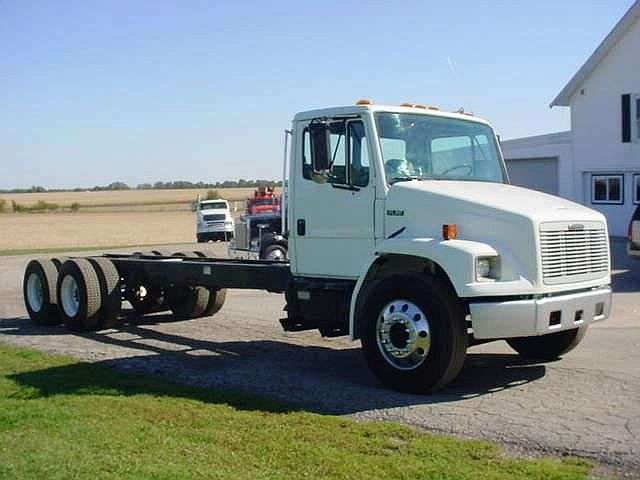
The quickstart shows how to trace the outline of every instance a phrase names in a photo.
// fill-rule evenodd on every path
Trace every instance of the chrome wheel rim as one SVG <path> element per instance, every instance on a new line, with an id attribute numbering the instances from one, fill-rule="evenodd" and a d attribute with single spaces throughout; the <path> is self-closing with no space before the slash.
<path id="1" fill-rule="evenodd" d="M 60 288 L 60 298 L 63 310 L 66 315 L 71 318 L 75 317 L 78 314 L 80 306 L 79 292 L 78 285 L 74 277 L 67 275 L 63 279 Z"/>
<path id="2" fill-rule="evenodd" d="M 286 256 L 283 250 L 278 248 L 279 249 L 275 249 L 268 253 L 267 257 L 265 258 L 268 260 L 276 261 L 280 261 L 284 260 Z"/>
<path id="3" fill-rule="evenodd" d="M 40 276 L 35 273 L 31 273 L 27 280 L 27 300 L 32 311 L 36 312 L 40 312 L 43 306 L 44 302 L 44 290 L 42 280 Z"/>
<path id="4" fill-rule="evenodd" d="M 384 358 L 390 365 L 399 370 L 412 370 L 423 364 L 429 353 L 431 345 L 431 333 L 428 319 L 422 310 L 417 305 L 407 300 L 399 299 L 389 302 L 381 311 L 376 322 L 376 335 L 378 347 Z"/>

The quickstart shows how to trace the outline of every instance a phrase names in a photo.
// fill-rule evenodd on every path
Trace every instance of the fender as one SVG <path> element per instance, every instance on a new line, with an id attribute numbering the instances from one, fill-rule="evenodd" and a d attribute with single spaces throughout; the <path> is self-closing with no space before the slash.
<path id="1" fill-rule="evenodd" d="M 381 257 L 392 254 L 416 257 L 434 262 L 440 266 L 448 276 L 456 292 L 459 297 L 467 296 L 469 283 L 474 282 L 475 258 L 479 256 L 490 256 L 497 255 L 496 250 L 489 245 L 483 243 L 464 240 L 445 240 L 430 238 L 388 238 L 379 244 L 374 254 L 367 262 L 356 283 L 351 299 L 349 314 L 349 329 L 351 340 L 355 340 L 355 311 L 358 298 L 370 271 L 376 261 Z"/>

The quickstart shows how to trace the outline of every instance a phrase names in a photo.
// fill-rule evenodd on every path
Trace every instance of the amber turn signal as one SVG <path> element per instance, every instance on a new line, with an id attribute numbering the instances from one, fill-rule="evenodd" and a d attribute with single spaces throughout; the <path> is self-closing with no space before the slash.
<path id="1" fill-rule="evenodd" d="M 452 240 L 456 238 L 457 236 L 457 225 L 455 224 L 444 224 L 442 228 L 442 235 L 444 240 Z"/>

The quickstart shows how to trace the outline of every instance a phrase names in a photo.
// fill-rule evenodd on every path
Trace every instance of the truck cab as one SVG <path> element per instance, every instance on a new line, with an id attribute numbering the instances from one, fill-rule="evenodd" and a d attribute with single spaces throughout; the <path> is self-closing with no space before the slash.
<path id="1" fill-rule="evenodd" d="M 196 207 L 196 234 L 198 243 L 221 240 L 226 241 L 233 238 L 234 230 L 234 220 L 230 210 L 229 204 L 226 200 L 220 199 L 214 200 L 198 200 Z"/>
<path id="2" fill-rule="evenodd" d="M 353 339 L 360 339 L 371 369 L 385 382 L 401 390 L 418 390 L 430 383 L 432 389 L 462 367 L 461 352 L 469 345 L 504 338 L 520 355 L 552 359 L 570 350 L 580 341 L 590 323 L 608 318 L 611 302 L 609 240 L 606 221 L 602 214 L 565 199 L 510 185 L 497 137 L 487 121 L 466 113 L 451 113 L 422 105 L 387 106 L 361 102 L 356 105 L 303 112 L 294 117 L 291 133 L 292 141 L 288 180 L 290 204 L 288 210 L 289 254 L 296 292 L 287 298 L 291 329 L 314 322 L 325 335 L 349 333 Z"/>

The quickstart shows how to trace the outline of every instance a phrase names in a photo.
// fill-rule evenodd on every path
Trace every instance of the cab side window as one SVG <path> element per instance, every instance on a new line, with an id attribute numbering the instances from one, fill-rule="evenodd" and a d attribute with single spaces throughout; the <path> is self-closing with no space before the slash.
<path id="1" fill-rule="evenodd" d="M 302 168 L 303 178 L 311 180 L 312 178 L 313 169 L 312 165 L 311 146 L 309 130 L 306 127 L 303 131 L 303 153 L 302 157 L 303 163 Z"/>
<path id="2" fill-rule="evenodd" d="M 370 165 L 368 147 L 366 139 L 364 126 L 361 121 L 348 122 L 349 138 L 349 150 L 350 172 L 351 176 L 350 181 L 351 185 L 359 187 L 367 186 L 369 182 L 369 177 Z"/>
<path id="3" fill-rule="evenodd" d="M 363 121 L 341 121 L 331 122 L 329 126 L 330 134 L 331 159 L 327 182 L 333 184 L 360 187 L 367 186 L 369 182 L 370 158 Z M 306 127 L 303 131 L 302 160 L 302 170 L 303 178 L 311 180 L 313 175 L 313 167 L 310 134 Z"/>
<path id="4" fill-rule="evenodd" d="M 345 122 L 335 122 L 330 124 L 330 138 L 331 152 L 330 173 L 329 182 L 337 184 L 347 184 L 347 155 L 345 132 Z"/>

